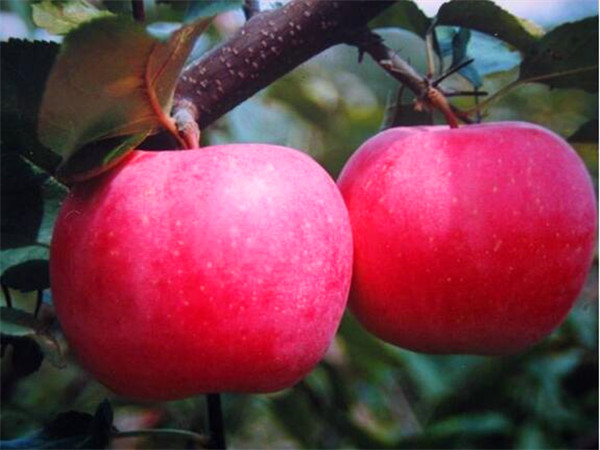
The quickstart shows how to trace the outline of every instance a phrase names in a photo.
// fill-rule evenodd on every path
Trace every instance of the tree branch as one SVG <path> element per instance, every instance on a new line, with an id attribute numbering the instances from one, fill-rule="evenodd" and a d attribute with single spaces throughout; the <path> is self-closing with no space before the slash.
<path id="1" fill-rule="evenodd" d="M 189 109 L 190 102 L 195 106 L 195 119 L 202 129 L 251 96 L 315 55 L 332 46 L 348 40 L 348 34 L 366 25 L 369 21 L 395 2 L 387 0 L 333 1 L 305 0 L 293 0 L 281 8 L 255 15 L 232 38 L 185 69 L 176 88 L 173 115 L 182 107 Z"/>

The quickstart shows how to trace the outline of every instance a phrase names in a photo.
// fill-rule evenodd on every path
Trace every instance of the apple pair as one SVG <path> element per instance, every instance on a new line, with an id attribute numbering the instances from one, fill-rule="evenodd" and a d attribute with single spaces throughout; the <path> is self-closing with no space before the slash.
<path id="1" fill-rule="evenodd" d="M 436 353 L 510 354 L 524 349 L 548 335 L 566 316 L 583 284 L 593 253 L 596 217 L 593 187 L 583 164 L 564 141 L 543 128 L 520 123 L 500 123 L 449 129 L 445 127 L 393 128 L 370 139 L 349 160 L 336 185 L 319 165 L 299 151 L 263 144 L 237 144 L 180 152 L 135 152 L 111 172 L 74 186 L 58 217 L 51 249 L 51 278 L 54 301 L 64 332 L 83 365 L 115 392 L 134 398 L 170 399 L 217 391 L 269 392 L 293 385 L 316 365 L 333 339 L 346 304 L 351 281 L 350 308 L 367 329 L 387 341 L 412 350 Z"/>

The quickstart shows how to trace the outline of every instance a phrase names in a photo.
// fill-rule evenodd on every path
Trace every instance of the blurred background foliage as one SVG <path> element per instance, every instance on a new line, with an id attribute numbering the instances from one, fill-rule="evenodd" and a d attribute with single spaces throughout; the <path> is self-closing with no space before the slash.
<path id="1" fill-rule="evenodd" d="M 598 263 L 596 258 L 586 286 L 567 320 L 552 336 L 525 353 L 503 358 L 421 355 L 385 344 L 365 332 L 350 314 L 346 314 L 332 347 L 317 368 L 297 386 L 271 395 L 222 395 L 229 447 L 233 448 L 598 448 Z M 387 110 L 393 109 L 395 124 L 442 123 L 442 118 L 413 111 L 410 94 L 398 95 L 398 84 L 367 58 L 360 64 L 356 49 L 338 45 L 306 63 L 239 106 L 203 132 L 204 144 L 264 141 L 306 150 L 335 177 L 352 152 L 382 127 Z M 115 406 L 115 425 L 120 431 L 147 428 L 180 428 L 206 433 L 205 399 L 201 397 L 166 403 L 136 403 L 116 397 L 82 371 L 69 353 L 66 342 L 40 341 L 24 332 L 3 348 L 1 438 L 13 439 L 41 428 L 60 412 L 70 410 L 92 412 L 105 397 Z M 65 188 L 15 147 L 20 144 L 34 148 L 30 140 L 6 132 L 7 111 L 3 100 L 2 179 L 2 277 L 4 306 L 9 292 L 14 307 L 32 312 L 41 299 L 39 317 L 52 317 L 51 297 L 47 287 L 47 253 L 52 223 Z M 585 162 L 598 187 L 598 91 L 531 82 L 518 85 L 481 111 L 481 121 L 522 120 L 544 125 L 570 141 Z M 473 29 L 461 48 L 455 43 L 466 36 L 458 27 L 436 26 L 437 44 L 443 65 L 449 67 L 457 49 L 475 60 L 468 70 L 450 77 L 443 85 L 459 90 L 481 90 L 493 94 L 519 78 L 523 55 L 515 46 Z M 388 11 L 373 24 L 386 43 L 422 73 L 427 71 L 424 32 L 428 24 L 417 4 Z M 19 1 L 2 1 L 3 38 L 59 39 L 36 27 L 31 18 L 31 4 Z M 194 55 L 200 55 L 233 33 L 244 22 L 240 10 L 221 13 L 197 45 Z M 186 11 L 179 3 L 148 1 L 149 17 L 155 17 L 155 33 L 168 32 Z M 172 438 L 130 438 L 113 440 L 112 448 L 181 448 L 190 443 Z M 456 97 L 452 103 L 465 110 L 475 106 L 473 97 Z M 560 16 L 546 31 L 527 22 L 527 29 L 538 36 L 561 24 Z M 130 2 L 103 2 L 113 11 L 126 10 Z M 52 331 L 58 333 L 57 325 L 50 320 Z"/>

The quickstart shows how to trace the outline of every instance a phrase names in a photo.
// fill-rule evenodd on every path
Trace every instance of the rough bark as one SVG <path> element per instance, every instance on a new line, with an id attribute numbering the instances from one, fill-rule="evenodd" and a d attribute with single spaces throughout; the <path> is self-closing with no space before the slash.
<path id="1" fill-rule="evenodd" d="M 177 86 L 174 105 L 175 112 L 182 108 L 188 110 L 203 129 L 231 109 L 307 60 L 332 46 L 349 40 L 349 36 L 395 2 L 387 0 L 336 1 L 302 0 L 294 0 L 280 8 L 255 15 L 230 39 L 185 69 Z"/>

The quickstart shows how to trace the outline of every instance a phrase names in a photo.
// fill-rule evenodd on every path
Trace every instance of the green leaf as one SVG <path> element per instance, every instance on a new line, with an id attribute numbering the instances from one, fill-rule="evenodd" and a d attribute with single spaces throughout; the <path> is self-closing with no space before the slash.
<path id="1" fill-rule="evenodd" d="M 407 0 L 403 0 L 397 2 L 383 13 L 375 18 L 368 24 L 373 28 L 398 27 L 413 32 L 424 39 L 431 24 L 431 19 L 426 16 L 413 1 Z"/>
<path id="2" fill-rule="evenodd" d="M 556 28 L 547 34 L 527 52 L 521 65 L 520 80 L 543 82 L 551 87 L 580 88 L 589 92 L 598 92 L 598 15 L 575 22 L 565 24 Z"/>
<path id="3" fill-rule="evenodd" d="M 442 5 L 437 14 L 437 24 L 457 26 L 469 28 L 491 35 L 508 43 L 522 51 L 528 51 L 543 34 L 543 30 L 530 22 L 520 19 L 488 0 L 462 1 L 453 0 Z"/>
<path id="4" fill-rule="evenodd" d="M 13 152 L 21 154 L 34 163 L 52 174 L 60 162 L 60 156 L 42 145 L 37 138 L 38 114 L 46 81 L 59 50 L 59 44 L 47 42 L 11 39 L 0 44 L 0 103 L 2 114 L 0 115 L 2 132 L 0 138 L 2 153 Z"/>
<path id="5" fill-rule="evenodd" d="M 174 127 L 168 116 L 177 79 L 196 39 L 208 25 L 208 21 L 201 21 L 181 28 L 165 42 L 161 42 L 147 33 L 144 27 L 123 18 L 109 17 L 87 22 L 67 35 L 59 56 L 51 72 L 43 99 L 40 115 L 39 135 L 42 142 L 63 156 L 63 165 L 60 172 L 65 179 L 81 179 L 87 176 L 77 170 L 88 170 L 90 177 L 106 170 L 131 150 L 148 134 L 163 127 L 176 134 Z M 79 152 L 77 165 L 68 162 Z"/>
<path id="6" fill-rule="evenodd" d="M 188 23 L 195 20 L 200 19 L 208 18 L 227 11 L 240 8 L 244 5 L 244 0 L 205 0 L 201 1 L 190 1 L 184 17 L 184 22 Z"/>
<path id="7" fill-rule="evenodd" d="M 43 2 L 32 4 L 32 15 L 34 23 L 39 27 L 44 29 L 53 34 L 61 35 L 66 34 L 73 29 L 86 22 L 99 17 L 112 16 L 111 12 L 99 9 L 95 6 L 85 0 L 71 0 L 63 1 L 43 0 Z"/>
<path id="8" fill-rule="evenodd" d="M 2 273 L 0 280 L 2 284 L 10 288 L 19 290 L 23 292 L 28 292 L 50 288 L 49 273 L 49 267 L 48 260 L 40 259 L 34 259 L 11 267 Z"/>

